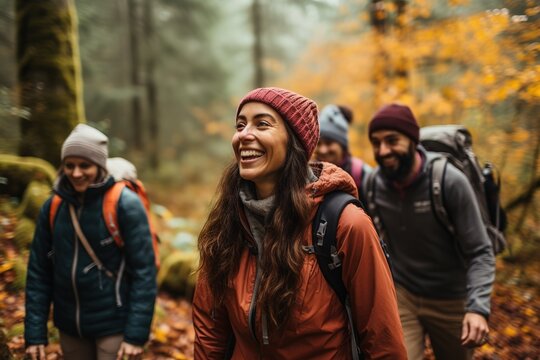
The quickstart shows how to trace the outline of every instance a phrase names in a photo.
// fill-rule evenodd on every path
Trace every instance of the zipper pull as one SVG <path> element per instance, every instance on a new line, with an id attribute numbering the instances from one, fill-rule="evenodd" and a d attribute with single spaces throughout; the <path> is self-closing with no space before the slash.
<path id="1" fill-rule="evenodd" d="M 83 273 L 86 274 L 93 268 L 97 266 L 96 265 L 93 261 L 92 263 L 83 269 Z"/>

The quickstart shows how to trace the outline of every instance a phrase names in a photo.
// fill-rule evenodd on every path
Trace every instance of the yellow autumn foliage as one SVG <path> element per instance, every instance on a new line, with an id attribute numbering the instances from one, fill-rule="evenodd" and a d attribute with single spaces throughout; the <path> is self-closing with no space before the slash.
<path id="1" fill-rule="evenodd" d="M 429 0 L 421 0 L 406 3 L 405 23 L 400 27 L 392 22 L 396 9 L 390 1 L 385 2 L 386 18 L 389 22 L 384 33 L 375 30 L 361 31 L 347 20 L 337 24 L 329 38 L 318 37 L 299 58 L 296 64 L 282 74 L 276 84 L 315 98 L 321 108 L 329 103 L 348 105 L 354 112 L 355 118 L 351 127 L 350 148 L 353 155 L 364 158 L 370 165 L 374 163 L 366 133 L 367 125 L 373 114 L 383 103 L 398 102 L 410 105 L 420 125 L 449 124 L 454 123 L 466 125 L 474 135 L 475 152 L 481 161 L 492 161 L 502 179 L 502 203 L 506 204 L 523 193 L 530 183 L 533 169 L 540 164 L 540 160 L 534 158 L 540 131 L 536 109 L 540 95 L 540 65 L 537 60 L 540 52 L 540 30 L 539 7 L 533 2 L 527 2 L 525 12 L 529 17 L 527 21 L 515 22 L 509 9 L 490 9 L 457 16 L 447 14 L 443 19 L 430 20 L 436 3 Z M 530 231 L 540 228 L 538 221 L 527 212 L 525 221 L 519 221 L 517 212 L 509 215 L 510 230 L 520 223 Z M 469 0 L 452 0 L 448 6 L 467 6 Z M 365 12 L 355 17 L 347 16 L 343 18 L 366 21 Z M 340 11 L 346 12 L 346 5 L 341 5 Z"/>

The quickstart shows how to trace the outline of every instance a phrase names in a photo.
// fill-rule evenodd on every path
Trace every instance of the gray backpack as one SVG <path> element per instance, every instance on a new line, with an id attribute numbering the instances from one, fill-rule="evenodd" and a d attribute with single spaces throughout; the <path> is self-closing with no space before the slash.
<path id="1" fill-rule="evenodd" d="M 438 153 L 442 156 L 437 157 L 430 162 L 428 171 L 431 184 L 431 206 L 435 215 L 453 237 L 456 233 L 455 228 L 449 216 L 444 203 L 443 185 L 446 166 L 450 162 L 466 176 L 472 186 L 485 228 L 492 244 L 494 253 L 499 254 L 506 248 L 506 242 L 503 232 L 506 226 L 506 216 L 504 211 L 500 206 L 499 196 L 500 186 L 500 181 L 494 178 L 491 164 L 487 162 L 482 170 L 472 149 L 472 136 L 466 128 L 460 125 L 439 125 L 420 128 L 420 143 L 426 150 Z M 367 208 L 380 237 L 386 240 L 387 235 L 375 201 L 375 179 L 378 173 L 378 169 L 368 175 L 366 181 L 367 197 L 366 195 Z"/>
<path id="2" fill-rule="evenodd" d="M 492 243 L 495 255 L 500 253 L 506 248 L 506 242 L 503 232 L 506 226 L 506 216 L 500 205 L 499 193 L 500 189 L 500 181 L 493 176 L 493 165 L 487 162 L 483 168 L 479 165 L 477 158 L 472 149 L 472 137 L 470 133 L 463 125 L 437 125 L 420 128 L 420 142 L 427 151 L 440 153 L 442 156 L 433 160 L 430 165 L 432 207 L 436 215 L 451 234 L 455 235 L 455 230 L 444 205 L 443 185 L 445 168 L 449 162 L 466 175 L 474 191 L 475 195 L 487 233 Z"/>

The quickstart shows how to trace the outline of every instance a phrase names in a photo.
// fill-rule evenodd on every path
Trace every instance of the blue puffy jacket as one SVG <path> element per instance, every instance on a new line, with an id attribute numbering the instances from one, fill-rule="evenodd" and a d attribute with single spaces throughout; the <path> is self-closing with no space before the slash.
<path id="1" fill-rule="evenodd" d="M 148 221 L 144 208 L 137 195 L 126 188 L 122 192 L 118 205 L 118 221 L 125 246 L 120 249 L 109 234 L 102 215 L 103 194 L 115 183 L 111 176 L 102 183 L 89 187 L 86 191 L 82 203 L 75 198 L 73 191 L 67 184 L 67 179 L 63 176 L 54 190 L 63 200 L 58 210 L 52 231 L 49 222 L 51 199 L 47 200 L 41 210 L 32 244 L 28 267 L 26 294 L 25 340 L 27 345 L 47 344 L 47 323 L 51 302 L 53 306 L 54 323 L 61 331 L 73 336 L 93 338 L 116 334 L 124 334 L 124 341 L 141 346 L 148 340 L 157 289 L 156 280 L 156 270 Z M 69 203 L 75 205 L 82 230 L 97 256 L 108 269 L 117 274 L 111 278 L 97 268 L 76 236 L 69 213 Z"/>

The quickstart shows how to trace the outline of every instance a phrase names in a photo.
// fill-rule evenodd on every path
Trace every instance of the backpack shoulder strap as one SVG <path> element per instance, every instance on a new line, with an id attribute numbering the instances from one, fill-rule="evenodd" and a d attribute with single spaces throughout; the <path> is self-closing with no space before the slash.
<path id="1" fill-rule="evenodd" d="M 345 308 L 347 314 L 350 330 L 352 334 L 351 342 L 352 360 L 359 360 L 365 358 L 359 347 L 350 304 L 345 286 L 342 279 L 342 273 L 341 260 L 338 255 L 336 237 L 339 219 L 344 208 L 351 203 L 361 208 L 361 202 L 355 197 L 347 193 L 340 191 L 336 191 L 326 195 L 324 200 L 319 206 L 317 213 L 313 222 L 313 246 L 319 267 L 325 279 L 334 291 Z"/>
<path id="2" fill-rule="evenodd" d="M 54 194 L 51 200 L 49 215 L 49 222 L 51 233 L 53 232 L 54 227 L 54 223 L 59 207 L 62 202 L 62 198 L 58 195 Z"/>
<path id="3" fill-rule="evenodd" d="M 351 175 L 356 185 L 360 192 L 360 190 L 362 183 L 362 179 L 364 162 L 360 159 L 352 157 L 351 158 Z"/>
<path id="4" fill-rule="evenodd" d="M 379 236 L 379 241 L 384 254 L 391 271 L 392 273 L 393 268 L 387 244 L 388 238 L 386 234 L 381 216 L 375 200 L 376 192 L 376 178 L 380 169 L 377 167 L 374 171 L 367 173 L 366 182 L 366 195 L 364 200 L 367 202 L 367 211 L 372 220 L 372 221 Z"/>
<path id="5" fill-rule="evenodd" d="M 99 270 L 105 272 L 107 276 L 113 278 L 115 277 L 114 273 L 108 270 L 97 256 L 94 251 L 81 228 L 79 221 L 77 217 L 76 211 L 73 205 L 69 203 L 69 211 L 73 226 L 79 240 L 90 257 Z"/>
<path id="6" fill-rule="evenodd" d="M 126 187 L 126 183 L 123 181 L 117 181 L 105 194 L 103 200 L 103 217 L 105 221 L 106 226 L 109 232 L 118 246 L 121 247 L 123 246 L 123 242 L 120 231 L 118 220 L 118 204 L 122 191 Z"/>
<path id="7" fill-rule="evenodd" d="M 443 194 L 443 181 L 448 161 L 448 160 L 445 156 L 433 159 L 430 164 L 430 194 L 433 212 L 437 218 L 449 232 L 453 237 L 455 234 L 455 228 L 450 220 L 448 213 L 444 205 Z"/>
<path id="8" fill-rule="evenodd" d="M 341 261 L 338 256 L 336 240 L 337 227 L 341 213 L 345 207 L 350 203 L 360 206 L 359 200 L 347 193 L 339 191 L 327 194 L 319 207 L 313 223 L 313 244 L 318 263 L 322 273 L 326 280 L 336 293 L 341 301 L 344 305 L 347 294 L 342 279 L 342 274 Z"/>
<path id="9" fill-rule="evenodd" d="M 150 202 L 145 188 L 143 184 L 140 180 L 136 179 L 132 179 L 134 180 L 125 180 L 126 186 L 130 189 L 137 194 L 147 212 L 150 212 Z"/>
<path id="10" fill-rule="evenodd" d="M 368 212 L 372 219 L 378 233 L 382 239 L 384 230 L 381 219 L 378 213 L 378 209 L 375 201 L 376 185 L 376 178 L 380 168 L 376 168 L 375 170 L 367 174 L 366 181 L 366 195 L 364 200 L 367 202 L 367 206 Z"/>

